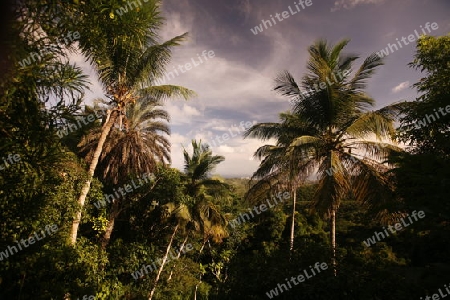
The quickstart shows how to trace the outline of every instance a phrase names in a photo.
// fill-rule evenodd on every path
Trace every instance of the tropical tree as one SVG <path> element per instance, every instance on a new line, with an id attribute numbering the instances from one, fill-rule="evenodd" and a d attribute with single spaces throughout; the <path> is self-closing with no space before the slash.
<path id="1" fill-rule="evenodd" d="M 218 179 L 211 179 L 210 174 L 218 165 L 226 159 L 222 156 L 213 154 L 208 144 L 204 144 L 200 141 L 192 140 L 191 143 L 193 151 L 191 156 L 184 148 L 184 169 L 186 194 L 190 196 L 194 201 L 191 205 L 191 214 L 193 218 L 194 224 L 199 224 L 198 229 L 203 235 L 203 244 L 200 250 L 200 254 L 211 237 L 216 242 L 221 242 L 223 238 L 229 236 L 225 228 L 227 223 L 226 219 L 217 206 L 213 201 L 214 196 L 223 195 L 229 191 L 229 186 Z M 197 299 L 197 294 L 198 288 L 202 281 L 203 271 L 199 276 L 199 280 L 195 288 L 194 295 L 194 299 Z"/>
<path id="2" fill-rule="evenodd" d="M 77 213 L 73 222 L 70 238 L 71 245 L 75 243 L 82 212 L 92 179 L 106 140 L 114 124 L 118 123 L 119 129 L 122 127 L 123 119 L 127 106 L 141 99 L 155 99 L 161 101 L 173 97 L 182 97 L 186 99 L 194 95 L 193 91 L 179 86 L 167 85 L 155 85 L 157 79 L 163 75 L 167 64 L 170 60 L 172 48 L 179 45 L 186 38 L 186 34 L 181 35 L 160 44 L 158 32 L 163 24 L 163 19 L 160 15 L 160 0 L 150 0 L 139 9 L 131 11 L 119 17 L 114 16 L 114 10 L 117 5 L 114 0 L 107 4 L 95 2 L 87 8 L 86 17 L 96 19 L 96 27 L 87 26 L 89 22 L 80 24 L 82 38 L 79 43 L 82 51 L 94 66 L 107 97 L 109 106 L 96 149 L 93 154 L 88 173 L 89 177 L 82 188 L 78 202 L 80 209 Z"/>
<path id="3" fill-rule="evenodd" d="M 307 124 L 297 116 L 288 112 L 280 114 L 281 123 L 258 123 L 244 133 L 244 138 L 249 137 L 258 138 L 263 140 L 272 139 L 276 139 L 276 145 L 264 145 L 257 149 L 254 155 L 262 161 L 260 165 L 251 178 L 258 181 L 248 190 L 246 197 L 251 201 L 258 201 L 264 194 L 287 188 L 290 190 L 292 198 L 292 215 L 289 244 L 290 244 L 289 250 L 291 254 L 294 247 L 295 218 L 297 195 L 297 190 L 300 183 L 304 181 L 306 177 L 312 173 L 313 169 L 311 164 L 306 161 L 302 161 L 302 155 L 298 155 L 293 151 L 288 152 L 291 141 L 301 132 L 308 133 Z"/>
<path id="4" fill-rule="evenodd" d="M 450 95 L 450 73 L 449 69 L 450 49 L 450 34 L 442 37 L 422 36 L 417 43 L 417 51 L 412 62 L 409 66 L 427 75 L 413 85 L 420 94 L 415 101 L 405 103 L 398 136 L 400 140 L 410 146 L 411 152 L 418 154 L 431 154 L 441 158 L 448 159 L 450 151 L 449 133 L 450 129 L 449 101 Z"/>
<path id="5" fill-rule="evenodd" d="M 395 132 L 393 125 L 398 109 L 395 104 L 373 111 L 368 110 L 374 106 L 375 101 L 364 92 L 366 81 L 382 63 L 381 58 L 374 54 L 367 57 L 359 68 L 353 72 L 352 65 L 358 56 L 342 54 L 342 50 L 350 40 L 343 40 L 332 47 L 325 40 L 319 40 L 307 49 L 310 56 L 307 66 L 308 72 L 302 79 L 302 87 L 311 92 L 303 93 L 293 76 L 286 70 L 275 78 L 275 91 L 289 98 L 293 102 L 292 113 L 300 119 L 304 125 L 298 128 L 297 134 L 292 138 L 285 152 L 285 156 L 296 155 L 295 160 L 306 164 L 298 170 L 305 173 L 312 168 L 316 169 L 319 183 L 314 199 L 314 208 L 330 219 L 331 259 L 336 276 L 336 214 L 343 198 L 352 192 L 356 200 L 373 208 L 378 208 L 391 196 L 388 179 L 382 173 L 387 170 L 383 160 L 393 151 L 401 151 L 399 147 L 386 143 L 381 144 L 381 140 L 391 140 Z M 276 130 L 270 128 L 285 127 L 287 122 L 283 120 L 275 126 L 267 127 L 255 125 L 246 132 L 248 136 L 280 139 L 280 129 Z M 371 140 L 374 136 L 376 141 Z"/>
<path id="6" fill-rule="evenodd" d="M 412 86 L 417 89 L 418 95 L 414 101 L 404 103 L 404 108 L 398 131 L 398 139 L 406 145 L 407 152 L 391 157 L 392 161 L 398 163 L 393 171 L 395 175 L 396 192 L 403 200 L 408 210 L 423 210 L 426 214 L 426 221 L 416 225 L 417 237 L 409 239 L 414 244 L 427 240 L 419 247 L 415 248 L 415 260 L 414 265 L 430 265 L 430 257 L 426 254 L 431 251 L 435 251 L 432 264 L 439 265 L 435 262 L 446 262 L 446 257 L 439 252 L 431 249 L 449 249 L 448 232 L 448 222 L 450 218 L 450 204 L 448 194 L 450 178 L 450 63 L 450 35 L 436 37 L 430 36 L 423 36 L 418 40 L 413 61 L 408 65 L 421 72 L 421 78 Z M 436 269 L 430 272 L 437 273 Z"/>
<path id="7" fill-rule="evenodd" d="M 143 100 L 130 104 L 125 112 L 123 125 L 122 128 L 115 127 L 111 130 L 110 138 L 105 141 L 104 148 L 99 160 L 97 171 L 97 175 L 109 186 L 120 184 L 122 185 L 130 181 L 130 175 L 139 177 L 143 174 L 154 174 L 159 164 L 165 165 L 170 162 L 170 143 L 164 134 L 169 135 L 170 131 L 168 125 L 163 121 L 169 121 L 169 115 L 165 110 L 157 108 L 162 104 L 153 98 L 147 101 Z M 109 242 L 114 226 L 114 222 L 116 218 L 126 205 L 125 199 L 120 198 L 113 201 L 110 211 L 105 233 L 102 240 L 102 247 L 106 247 Z M 102 129 L 98 126 L 82 139 L 79 145 L 82 154 L 90 161 L 97 146 L 97 142 L 101 133 Z M 128 174 L 129 176 L 123 176 L 123 174 Z"/>
<path id="8" fill-rule="evenodd" d="M 192 221 L 189 210 L 183 203 L 177 206 L 173 205 L 173 203 L 169 203 L 165 205 L 166 213 L 162 215 L 166 220 L 170 220 L 174 222 L 175 226 L 172 234 L 171 234 L 169 242 L 166 248 L 165 253 L 162 260 L 154 281 L 153 286 L 149 294 L 149 300 L 152 300 L 161 276 L 163 270 L 165 266 L 175 237 L 179 229 L 184 229 L 185 226 Z M 186 234 L 184 239 L 177 254 L 176 259 L 179 258 L 184 248 L 189 236 L 190 235 Z M 168 280 L 170 280 L 172 273 L 171 273 Z"/>
<path id="9" fill-rule="evenodd" d="M 397 157 L 391 158 L 399 164 L 395 171 L 396 175 L 397 191 L 411 207 L 421 207 L 424 211 L 444 216 L 448 215 L 449 207 L 445 205 L 448 200 L 447 192 L 449 180 L 450 152 L 450 73 L 449 69 L 450 53 L 450 35 L 437 37 L 425 36 L 418 39 L 416 53 L 413 60 L 409 66 L 421 72 L 425 76 L 413 85 L 419 95 L 414 101 L 404 103 L 404 108 L 398 131 L 398 139 L 407 145 L 407 152 Z"/>
<path id="10" fill-rule="evenodd" d="M 219 155 L 213 155 L 208 145 L 198 141 L 192 140 L 191 144 L 193 149 L 192 155 L 190 155 L 185 148 L 183 152 L 184 158 L 184 166 L 185 186 L 186 194 L 192 198 L 194 202 L 191 204 L 192 210 L 192 215 L 195 221 L 197 221 L 201 230 L 204 234 L 205 242 L 211 237 L 216 241 L 220 241 L 227 234 L 223 227 L 227 224 L 225 219 L 217 207 L 213 202 L 214 194 L 226 192 L 229 186 L 218 179 L 212 179 L 209 177 L 211 172 L 216 168 L 219 163 L 223 162 L 225 158 Z"/>

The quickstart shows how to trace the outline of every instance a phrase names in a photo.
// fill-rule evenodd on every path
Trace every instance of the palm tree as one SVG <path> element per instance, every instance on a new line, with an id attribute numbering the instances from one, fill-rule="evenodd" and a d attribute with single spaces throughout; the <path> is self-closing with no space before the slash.
<path id="1" fill-rule="evenodd" d="M 184 161 L 185 165 L 184 170 L 186 183 L 185 185 L 186 193 L 194 199 L 191 214 L 195 223 L 200 225 L 195 227 L 203 234 L 203 244 L 199 252 L 201 253 L 211 237 L 216 242 L 220 242 L 224 237 L 229 236 L 225 228 L 227 223 L 226 219 L 219 209 L 212 201 L 213 195 L 223 195 L 228 192 L 229 186 L 219 180 L 209 178 L 210 174 L 218 165 L 226 159 L 222 156 L 218 155 L 213 155 L 208 145 L 204 144 L 200 141 L 192 140 L 191 143 L 193 150 L 192 157 L 184 148 Z M 194 291 L 194 299 L 197 299 L 198 286 L 201 284 L 203 273 L 201 273 Z"/>
<path id="2" fill-rule="evenodd" d="M 211 237 L 216 241 L 221 241 L 227 234 L 224 228 L 226 224 L 226 220 L 212 200 L 214 194 L 226 192 L 229 186 L 217 179 L 209 178 L 210 173 L 214 170 L 219 163 L 223 162 L 225 158 L 219 155 L 214 155 L 207 144 L 202 144 L 201 140 L 198 142 L 193 139 L 191 143 L 193 150 L 192 157 L 185 148 L 183 152 L 185 167 L 184 165 L 185 184 L 186 194 L 192 198 L 194 202 L 192 205 L 192 215 L 195 221 L 199 224 L 201 232 L 203 232 L 205 241 Z"/>
<path id="3" fill-rule="evenodd" d="M 160 14 L 160 0 L 150 0 L 137 11 L 132 11 L 117 18 L 113 13 L 114 8 L 102 3 L 93 4 L 86 8 L 86 17 L 89 21 L 80 24 L 81 38 L 79 42 L 80 48 L 94 66 L 105 91 L 110 105 L 98 141 L 97 147 L 93 153 L 88 172 L 88 178 L 83 186 L 78 201 L 80 207 L 73 222 L 70 237 L 70 241 L 72 245 L 76 243 L 77 234 L 86 197 L 105 142 L 114 124 L 119 123 L 119 130 L 122 126 L 123 118 L 127 106 L 141 99 L 153 99 L 161 101 L 173 97 L 182 97 L 187 99 L 194 95 L 193 91 L 179 86 L 165 85 L 155 86 L 156 80 L 163 75 L 166 65 L 170 60 L 172 48 L 179 45 L 186 37 L 186 33 L 163 43 L 159 42 L 158 32 L 162 25 L 163 20 Z M 95 28 L 92 28 L 92 22 L 91 17 L 97 21 Z"/>
<path id="4" fill-rule="evenodd" d="M 170 142 L 163 134 L 170 135 L 170 130 L 167 124 L 161 121 L 169 121 L 169 116 L 167 112 L 158 108 L 162 104 L 156 100 L 150 100 L 147 102 L 142 102 L 141 101 L 131 104 L 123 117 L 124 125 L 122 129 L 116 127 L 111 130 L 110 138 L 105 141 L 104 148 L 99 160 L 97 171 L 98 175 L 102 180 L 110 185 L 124 184 L 131 179 L 123 174 L 133 175 L 154 173 L 158 164 L 164 165 L 171 162 L 170 157 Z M 97 146 L 98 139 L 101 134 L 101 128 L 96 128 L 83 138 L 79 145 L 82 154 L 86 157 L 88 161 L 92 159 L 93 154 Z M 110 212 L 106 231 L 102 240 L 102 246 L 105 247 L 109 242 L 112 231 L 114 227 L 114 221 L 123 208 L 124 199 L 120 198 L 113 202 Z"/>
<path id="5" fill-rule="evenodd" d="M 148 300 L 152 300 L 160 279 L 163 270 L 166 264 L 173 242 L 178 230 L 182 229 L 184 231 L 186 226 L 192 222 L 192 218 L 189 210 L 187 206 L 183 204 L 176 205 L 169 202 L 161 207 L 163 210 L 162 216 L 163 221 L 174 221 L 176 224 L 172 233 L 164 255 L 154 281 L 152 289 L 149 293 Z M 181 255 L 181 253 L 185 246 L 189 236 L 189 234 L 187 233 L 178 251 L 178 253 L 175 259 L 178 259 Z M 172 270 L 169 276 L 169 281 L 172 275 L 173 270 Z"/>
<path id="6" fill-rule="evenodd" d="M 280 123 L 259 123 L 248 129 L 244 134 L 244 138 L 250 137 L 257 138 L 264 140 L 273 139 L 277 141 L 276 145 L 264 145 L 258 148 L 254 155 L 262 160 L 260 165 L 251 178 L 258 181 L 251 187 L 247 193 L 246 198 L 256 202 L 265 193 L 269 193 L 275 190 L 288 188 L 292 196 L 292 216 L 290 233 L 289 250 L 291 255 L 294 247 L 295 217 L 297 194 L 297 189 L 300 183 L 304 181 L 307 176 L 311 174 L 313 170 L 312 165 L 306 161 L 301 161 L 302 155 L 298 155 L 293 151 L 288 151 L 291 141 L 301 132 L 306 133 L 310 131 L 306 123 L 299 118 L 299 116 L 288 113 L 281 113 L 279 117 L 283 121 Z"/>
<path id="7" fill-rule="evenodd" d="M 212 156 L 212 152 L 207 144 L 203 144 L 201 141 L 192 140 L 191 143 L 193 150 L 192 156 L 191 157 L 185 148 L 183 152 L 184 158 L 184 172 L 187 180 L 186 185 L 187 194 L 192 197 L 199 197 L 205 194 L 205 188 L 209 186 L 215 186 L 223 184 L 220 181 L 207 179 L 210 174 L 217 166 L 226 159 L 222 156 L 216 155 Z"/>
<path id="8" fill-rule="evenodd" d="M 396 104 L 374 111 L 369 111 L 376 102 L 364 92 L 366 81 L 382 63 L 381 58 L 374 54 L 367 57 L 359 68 L 351 75 L 353 62 L 359 57 L 352 55 L 343 55 L 342 51 L 349 41 L 345 39 L 333 46 L 328 45 L 326 41 L 320 40 L 309 47 L 310 58 L 307 65 L 308 73 L 302 80 L 302 88 L 313 92 L 304 95 L 292 75 L 287 70 L 277 76 L 275 90 L 293 101 L 292 115 L 301 120 L 304 126 L 299 127 L 294 138 L 290 137 L 289 145 L 285 150 L 286 157 L 295 156 L 295 161 L 304 162 L 305 167 L 298 170 L 307 173 L 313 166 L 317 171 L 319 185 L 314 197 L 314 208 L 330 219 L 331 262 L 336 276 L 336 243 L 335 236 L 336 216 L 341 200 L 351 192 L 357 201 L 372 207 L 377 206 L 391 196 L 387 179 L 382 173 L 387 168 L 383 161 L 390 153 L 401 149 L 391 144 L 380 145 L 381 140 L 392 140 L 394 132 L 393 122 L 398 110 Z M 262 131 L 257 124 L 248 130 L 248 136 L 281 138 L 268 130 Z M 280 131 L 287 126 L 287 122 L 284 120 L 276 125 Z M 367 141 L 371 136 L 375 136 L 376 141 Z"/>
<path id="9" fill-rule="evenodd" d="M 149 294 L 149 300 L 151 300 L 155 291 L 168 254 L 175 235 L 180 228 L 184 228 L 183 225 L 193 224 L 192 229 L 203 234 L 203 244 L 199 252 L 202 252 L 206 243 L 212 238 L 214 241 L 219 242 L 228 235 L 225 229 L 226 223 L 226 219 L 217 207 L 212 201 L 213 195 L 227 192 L 228 186 L 219 180 L 209 178 L 210 174 L 215 168 L 220 163 L 225 159 L 223 156 L 213 155 L 208 145 L 192 140 L 193 152 L 191 156 L 184 148 L 184 159 L 185 163 L 184 174 L 184 186 L 186 194 L 193 201 L 187 204 L 181 203 L 177 205 L 173 203 L 168 203 L 163 206 L 166 211 L 165 215 L 171 215 L 175 217 L 177 222 L 168 245 L 160 268 L 155 279 L 153 288 Z M 202 280 L 200 275 L 199 282 L 196 286 L 194 298 L 196 298 L 197 289 Z M 187 233 L 182 244 L 186 243 L 188 236 Z"/>

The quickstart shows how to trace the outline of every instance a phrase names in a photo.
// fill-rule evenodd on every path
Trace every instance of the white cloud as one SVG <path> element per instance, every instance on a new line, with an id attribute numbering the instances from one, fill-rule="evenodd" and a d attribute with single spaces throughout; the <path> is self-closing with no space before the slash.
<path id="1" fill-rule="evenodd" d="M 260 161 L 256 159 L 252 159 L 254 152 L 261 146 L 267 144 L 274 144 L 274 141 L 262 141 L 254 139 L 247 139 L 237 138 L 228 144 L 217 148 L 213 148 L 213 152 L 225 156 L 225 161 L 218 166 L 216 173 L 221 174 L 225 174 L 229 176 L 234 176 L 238 177 L 243 176 L 250 176 L 258 168 Z M 227 148 L 232 146 L 233 151 Z"/>
<path id="2" fill-rule="evenodd" d="M 392 91 L 393 93 L 397 93 L 409 87 L 409 81 L 406 81 L 402 82 L 393 88 Z"/>
<path id="3" fill-rule="evenodd" d="M 175 12 L 174 11 L 168 12 L 164 10 L 164 1 L 163 4 L 163 14 L 166 20 L 161 32 L 161 36 L 163 40 L 168 40 L 174 37 L 182 34 L 189 31 L 187 42 L 192 41 L 193 24 L 194 20 L 194 14 L 189 11 L 192 11 L 187 2 L 180 1 L 177 4 L 185 13 Z"/>
<path id="4" fill-rule="evenodd" d="M 229 127 L 223 126 L 213 126 L 215 127 L 211 127 L 211 129 L 219 131 L 228 131 L 229 129 Z"/>
<path id="5" fill-rule="evenodd" d="M 169 122 L 173 125 L 188 124 L 192 122 L 193 117 L 197 117 L 203 114 L 196 108 L 192 106 L 185 103 L 181 103 L 177 101 L 169 101 L 165 103 L 163 108 L 169 113 L 171 121 Z"/>
<path id="6" fill-rule="evenodd" d="M 170 81 L 171 84 L 184 86 L 198 92 L 198 99 L 203 99 L 203 105 L 216 108 L 236 108 L 249 105 L 253 98 L 271 98 L 270 91 L 273 84 L 272 79 L 261 74 L 260 71 L 244 65 L 240 65 L 235 62 L 227 60 L 220 55 L 220 53 L 215 53 L 215 57 L 211 58 L 207 61 Z M 202 48 L 190 48 L 183 51 L 182 55 L 174 57 L 173 61 L 173 65 L 183 64 L 197 58 L 197 53 L 202 53 L 203 50 L 209 50 Z M 174 67 L 168 67 L 169 70 Z"/>
<path id="7" fill-rule="evenodd" d="M 359 5 L 368 4 L 379 4 L 384 2 L 386 0 L 339 0 L 334 2 L 336 3 L 335 4 L 331 11 L 335 11 L 343 8 L 348 10 L 353 8 Z"/>
<path id="8" fill-rule="evenodd" d="M 210 145 L 213 155 L 221 155 L 225 157 L 225 161 L 218 165 L 217 169 L 212 173 L 227 176 L 249 176 L 256 170 L 259 164 L 259 160 L 253 160 L 251 159 L 255 151 L 261 146 L 265 144 L 274 144 L 274 140 L 262 141 L 254 139 L 243 139 L 241 135 L 232 137 L 226 141 Z M 209 131 L 195 134 L 191 132 L 189 134 L 183 135 L 176 133 L 172 133 L 170 139 L 172 146 L 171 152 L 172 162 L 172 167 L 183 170 L 184 166 L 183 149 L 184 146 L 189 153 L 192 153 L 191 140 L 193 138 L 198 140 L 202 139 L 203 142 L 208 141 L 207 136 L 212 137 L 213 133 Z"/>
<path id="9" fill-rule="evenodd" d="M 94 98 L 101 98 L 105 99 L 103 90 L 102 86 L 99 81 L 97 74 L 94 68 L 88 63 L 83 55 L 79 53 L 70 52 L 68 55 L 71 63 L 74 63 L 82 69 L 85 75 L 89 76 L 88 80 L 90 83 L 88 86 L 90 90 L 85 90 L 85 104 L 92 105 Z"/>
<path id="10" fill-rule="evenodd" d="M 217 150 L 218 153 L 236 153 L 235 148 L 225 145 L 222 145 L 218 147 Z"/>

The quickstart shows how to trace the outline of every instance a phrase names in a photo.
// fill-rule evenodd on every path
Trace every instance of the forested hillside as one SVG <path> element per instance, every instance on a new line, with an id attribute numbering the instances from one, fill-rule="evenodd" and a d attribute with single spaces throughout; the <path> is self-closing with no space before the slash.
<path id="1" fill-rule="evenodd" d="M 162 13 L 163 0 L 147 0 L 133 8 L 120 0 L 26 0 L 2 4 L 12 17 L 5 18 L 2 45 L 0 98 L 0 299 L 268 299 L 439 299 L 450 294 L 450 156 L 450 36 L 422 35 L 414 45 L 414 56 L 408 57 L 409 66 L 420 78 L 413 86 L 417 96 L 383 106 L 368 94 L 369 79 L 388 64 L 379 54 L 356 55 L 351 40 L 338 37 L 332 41 L 319 38 L 302 49 L 308 59 L 297 62 L 307 68 L 304 74 L 280 68 L 270 87 L 258 87 L 289 102 L 289 110 L 271 111 L 240 133 L 239 140 L 262 142 L 251 150 L 259 165 L 249 178 L 229 178 L 218 171 L 228 157 L 192 134 L 180 155 L 173 153 L 171 140 L 173 117 L 168 111 L 169 103 L 194 101 L 200 92 L 171 82 L 161 83 L 175 51 L 183 51 L 191 33 L 169 36 L 161 34 L 167 22 Z M 103 94 L 94 100 L 85 97 L 94 77 L 98 78 Z M 74 61 L 75 54 L 82 56 L 92 68 L 89 75 Z M 182 161 L 183 167 L 175 168 L 172 161 Z M 195 59 L 213 58 L 207 53 Z"/>

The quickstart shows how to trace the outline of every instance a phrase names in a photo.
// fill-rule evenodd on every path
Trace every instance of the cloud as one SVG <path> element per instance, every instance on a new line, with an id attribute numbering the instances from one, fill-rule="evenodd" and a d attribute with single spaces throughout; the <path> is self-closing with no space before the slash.
<path id="1" fill-rule="evenodd" d="M 220 153 L 232 153 L 236 152 L 234 148 L 230 146 L 224 145 L 220 145 L 222 146 L 219 146 L 217 150 L 219 154 Z"/>
<path id="2" fill-rule="evenodd" d="M 265 144 L 274 144 L 275 141 L 271 140 L 267 141 L 261 141 L 254 139 L 249 139 L 243 140 L 242 136 L 237 136 L 216 145 L 210 145 L 213 155 L 221 155 L 225 157 L 225 161 L 218 165 L 217 169 L 212 172 L 215 174 L 220 174 L 226 177 L 239 177 L 251 175 L 256 170 L 260 162 L 260 161 L 251 159 L 255 151 L 261 146 Z M 176 133 L 172 133 L 170 140 L 172 145 L 171 152 L 172 162 L 171 166 L 182 171 L 184 167 L 183 147 L 191 154 L 192 152 L 191 139 L 192 135 L 198 142 L 201 138 L 204 143 L 208 134 L 193 134 L 183 135 Z"/>
<path id="3" fill-rule="evenodd" d="M 98 76 L 95 70 L 86 59 L 83 55 L 77 52 L 68 52 L 69 58 L 71 63 L 75 63 L 79 67 L 82 69 L 83 73 L 89 77 L 90 84 L 89 89 L 84 92 L 86 92 L 85 96 L 87 100 L 85 104 L 89 105 L 93 105 L 93 100 L 97 98 L 104 98 L 104 93 L 102 85 L 99 81 Z"/>
<path id="4" fill-rule="evenodd" d="M 334 2 L 336 3 L 335 4 L 331 11 L 336 11 L 343 8 L 344 9 L 350 10 L 359 5 L 368 4 L 379 4 L 384 2 L 386 0 L 339 0 Z"/>
<path id="5" fill-rule="evenodd" d="M 192 122 L 193 117 L 201 116 L 202 114 L 198 109 L 185 103 L 173 102 L 169 101 L 165 103 L 163 110 L 164 109 L 169 113 L 170 117 L 170 124 L 175 125 L 188 124 Z"/>
<path id="6" fill-rule="evenodd" d="M 397 93 L 409 87 L 409 81 L 406 81 L 402 82 L 393 88 L 392 91 L 393 93 Z"/>

